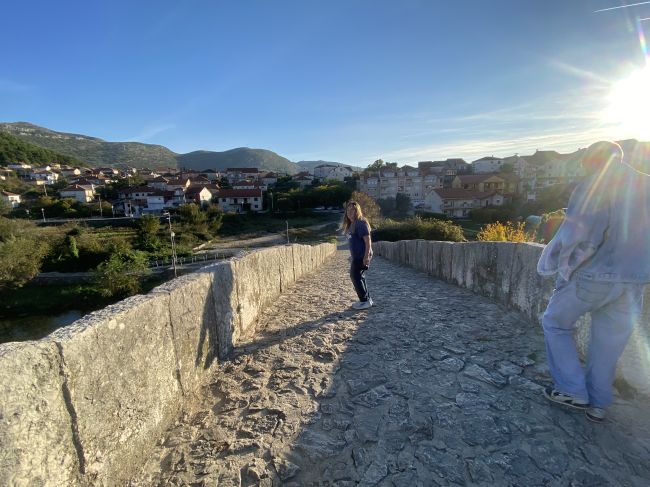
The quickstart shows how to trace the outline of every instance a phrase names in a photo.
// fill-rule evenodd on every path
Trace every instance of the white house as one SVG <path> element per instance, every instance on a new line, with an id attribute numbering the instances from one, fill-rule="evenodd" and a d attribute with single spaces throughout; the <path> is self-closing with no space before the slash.
<path id="1" fill-rule="evenodd" d="M 349 177 L 353 175 L 353 170 L 349 167 L 330 164 L 322 164 L 314 168 L 314 177 L 323 180 L 333 179 L 332 180 L 344 181 L 346 177 Z"/>
<path id="2" fill-rule="evenodd" d="M 276 173 L 272 172 L 269 172 L 261 176 L 261 184 L 265 186 L 271 185 L 277 183 L 277 181 L 278 177 Z"/>
<path id="3" fill-rule="evenodd" d="M 432 211 L 438 213 L 443 213 L 450 217 L 461 218 L 468 217 L 471 210 L 491 205 L 498 206 L 502 205 L 504 201 L 504 196 L 497 192 L 483 192 L 468 190 L 460 188 L 445 188 L 443 189 L 437 189 L 428 194 L 425 199 L 425 206 Z"/>
<path id="4" fill-rule="evenodd" d="M 497 158 L 493 156 L 487 156 L 472 162 L 473 170 L 475 174 L 482 173 L 492 173 L 499 172 L 504 163 L 504 158 Z"/>
<path id="5" fill-rule="evenodd" d="M 144 214 L 151 214 L 158 215 L 162 213 L 164 209 L 171 206 L 166 200 L 166 192 L 158 190 L 146 196 L 146 205 L 142 208 L 141 212 Z"/>
<path id="6" fill-rule="evenodd" d="M 171 191 L 171 190 L 180 189 L 184 190 L 190 187 L 191 183 L 190 179 L 186 177 L 175 179 L 170 179 L 166 185 L 166 190 Z"/>
<path id="7" fill-rule="evenodd" d="M 15 164 L 11 164 L 7 165 L 7 168 L 17 172 L 17 174 L 24 176 L 32 169 L 32 166 L 27 164 L 21 163 L 17 163 Z"/>
<path id="8" fill-rule="evenodd" d="M 185 191 L 185 196 L 187 203 L 192 202 L 197 204 L 200 206 L 205 206 L 209 205 L 212 199 L 212 193 L 207 187 L 203 186 L 192 186 Z"/>
<path id="9" fill-rule="evenodd" d="M 21 199 L 20 195 L 16 194 L 6 191 L 2 190 L 4 191 L 0 191 L 0 199 L 1 199 L 6 202 L 13 208 L 15 208 L 20 205 L 21 201 Z"/>
<path id="10" fill-rule="evenodd" d="M 80 168 L 65 167 L 61 169 L 60 168 L 59 174 L 63 177 L 67 179 L 67 178 L 71 178 L 82 175 L 81 174 Z"/>
<path id="11" fill-rule="evenodd" d="M 314 179 L 314 177 L 308 174 L 306 174 L 300 173 L 300 174 L 292 177 L 292 181 L 298 182 L 300 189 L 303 189 L 311 185 Z"/>
<path id="12" fill-rule="evenodd" d="M 171 180 L 162 176 L 155 176 L 157 177 L 147 178 L 145 181 L 147 186 L 154 188 L 161 191 L 165 191 L 167 189 L 167 185 L 169 182 Z"/>
<path id="13" fill-rule="evenodd" d="M 208 169 L 199 173 L 199 175 L 204 177 L 207 179 L 211 182 L 213 182 L 218 181 L 220 177 L 220 173 L 213 169 Z"/>
<path id="14" fill-rule="evenodd" d="M 84 203 L 88 203 L 94 200 L 94 189 L 92 185 L 84 185 L 74 184 L 62 189 L 59 193 L 61 198 L 72 198 L 79 202 Z"/>
<path id="15" fill-rule="evenodd" d="M 230 184 L 237 181 L 247 179 L 253 179 L 258 180 L 261 175 L 259 169 L 255 168 L 226 168 L 225 176 Z"/>
<path id="16" fill-rule="evenodd" d="M 262 210 L 262 193 L 261 189 L 235 190 L 237 189 L 223 189 L 218 191 L 217 198 L 218 204 L 224 212 L 235 212 L 239 213 L 247 211 L 257 212 Z"/>
<path id="17" fill-rule="evenodd" d="M 59 178 L 59 174 L 55 173 L 50 169 L 45 169 L 41 170 L 34 170 L 29 174 L 30 178 L 34 180 L 37 185 L 50 185 L 55 183 Z"/>
<path id="18" fill-rule="evenodd" d="M 260 184 L 256 181 L 244 180 L 243 180 L 232 183 L 232 189 L 258 189 L 260 188 Z"/>

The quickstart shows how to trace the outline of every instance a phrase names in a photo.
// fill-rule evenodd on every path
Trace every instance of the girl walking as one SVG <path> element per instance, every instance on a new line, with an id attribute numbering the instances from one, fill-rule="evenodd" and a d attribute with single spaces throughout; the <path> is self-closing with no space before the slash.
<path id="1" fill-rule="evenodd" d="M 355 201 L 352 200 L 346 203 L 346 208 L 343 223 L 343 229 L 344 233 L 347 237 L 351 256 L 350 276 L 356 292 L 360 301 L 353 304 L 353 308 L 361 310 L 369 308 L 374 304 L 368 291 L 365 278 L 365 271 L 368 270 L 372 252 L 370 232 L 371 230 L 369 222 L 363 216 L 360 205 Z"/>

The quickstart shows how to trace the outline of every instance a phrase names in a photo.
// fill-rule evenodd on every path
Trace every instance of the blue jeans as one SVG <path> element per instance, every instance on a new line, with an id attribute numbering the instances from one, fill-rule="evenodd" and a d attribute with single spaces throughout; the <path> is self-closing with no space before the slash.
<path id="1" fill-rule="evenodd" d="M 365 270 L 362 259 L 353 259 L 351 262 L 350 272 L 350 276 L 354 287 L 360 301 L 367 301 L 370 297 L 367 287 L 365 277 Z"/>
<path id="2" fill-rule="evenodd" d="M 549 369 L 557 390 L 588 402 L 595 407 L 606 408 L 613 400 L 613 385 L 617 362 L 623 351 L 642 310 L 643 284 L 607 282 L 591 280 L 579 275 L 573 275 L 569 281 L 559 279 L 542 319 Z M 588 311 L 592 316 L 589 347 L 584 369 L 580 363 L 573 335 L 576 321 Z"/>

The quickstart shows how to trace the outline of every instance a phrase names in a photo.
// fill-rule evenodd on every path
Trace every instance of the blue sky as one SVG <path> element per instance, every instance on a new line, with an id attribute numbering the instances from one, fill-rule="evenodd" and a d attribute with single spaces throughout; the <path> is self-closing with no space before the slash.
<path id="1" fill-rule="evenodd" d="M 180 153 L 196 150 L 225 150 L 243 146 L 270 149 L 294 161 L 323 159 L 364 166 L 378 158 L 405 163 L 452 157 L 474 159 L 486 155 L 531 154 L 536 148 L 572 151 L 601 138 L 650 137 L 647 126 L 622 126 L 604 116 L 613 85 L 646 65 L 638 28 L 650 35 L 650 21 L 635 21 L 650 17 L 650 4 L 593 13 L 600 9 L 621 6 L 621 0 L 321 0 L 144 1 L 62 2 L 11 2 L 3 8 L 2 59 L 0 66 L 0 122 L 27 121 L 59 131 L 82 133 L 113 141 L 137 141 L 160 144 Z"/>

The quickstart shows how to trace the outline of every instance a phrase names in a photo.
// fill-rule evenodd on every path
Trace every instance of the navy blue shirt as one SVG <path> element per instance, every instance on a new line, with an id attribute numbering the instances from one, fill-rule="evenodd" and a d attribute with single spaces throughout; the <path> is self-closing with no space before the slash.
<path id="1" fill-rule="evenodd" d="M 369 235 L 369 228 L 368 223 L 364 220 L 358 220 L 349 228 L 347 238 L 348 236 L 349 247 L 351 255 L 354 260 L 363 260 L 366 248 L 363 237 Z"/>

